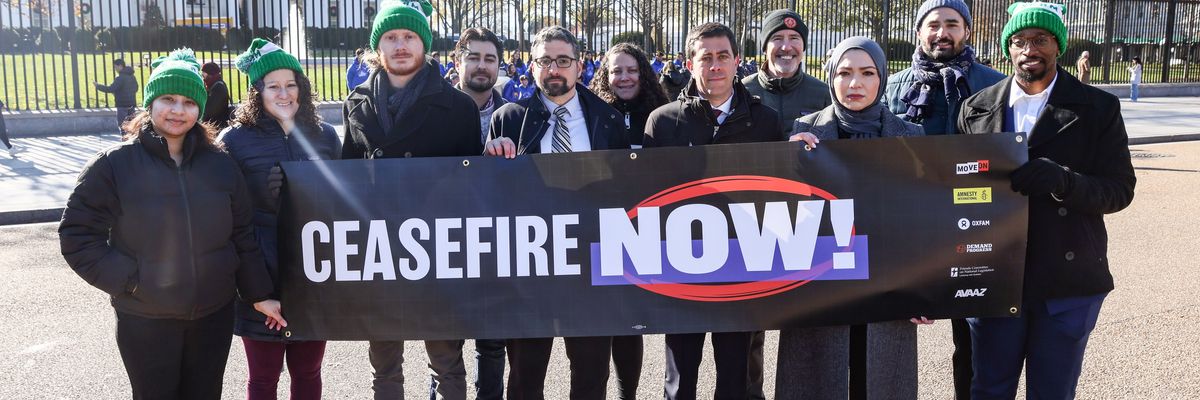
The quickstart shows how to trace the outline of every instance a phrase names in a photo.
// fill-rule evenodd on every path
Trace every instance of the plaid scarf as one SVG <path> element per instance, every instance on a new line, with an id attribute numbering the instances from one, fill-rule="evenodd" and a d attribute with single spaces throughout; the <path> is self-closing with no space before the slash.
<path id="1" fill-rule="evenodd" d="M 975 60 L 975 50 L 970 46 L 965 46 L 963 52 L 948 62 L 940 62 L 929 59 L 918 47 L 913 56 L 912 68 L 918 79 L 902 95 L 901 100 L 908 106 L 906 114 L 910 121 L 920 121 L 928 117 L 931 113 L 931 104 L 929 96 L 929 92 L 934 89 L 943 89 L 950 109 L 953 110 L 962 99 L 970 95 L 970 89 L 967 80 L 967 72 Z"/>

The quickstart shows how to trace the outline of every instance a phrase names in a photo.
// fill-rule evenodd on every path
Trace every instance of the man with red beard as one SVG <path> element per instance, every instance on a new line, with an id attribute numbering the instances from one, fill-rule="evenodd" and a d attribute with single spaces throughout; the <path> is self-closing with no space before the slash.
<path id="1" fill-rule="evenodd" d="M 809 31 L 807 26 L 797 13 L 786 9 L 774 10 L 764 19 L 760 49 L 766 58 L 760 71 L 743 79 L 742 82 L 750 93 L 761 98 L 762 102 L 776 111 L 785 134 L 790 132 L 794 122 L 797 118 L 823 109 L 832 104 L 828 86 L 819 79 L 814 78 L 804 72 L 805 52 Z M 761 365 L 761 333 L 756 338 L 756 352 L 758 356 L 758 364 Z M 761 372 L 758 372 L 758 386 L 761 387 Z"/>
<path id="2" fill-rule="evenodd" d="M 1079 81 L 1056 63 L 1066 49 L 1068 31 L 1063 21 L 1064 6 L 1053 3 L 1016 3 L 1008 8 L 1012 16 L 999 38 L 1014 66 L 1015 76 L 967 98 L 956 121 L 962 133 L 1022 132 L 1028 145 L 1029 161 L 1011 173 L 1011 189 L 1029 197 L 1028 241 L 1020 318 L 967 318 L 973 342 L 974 372 L 971 399 L 1014 399 L 1024 366 L 1028 398 L 1072 399 L 1081 372 L 1084 352 L 1105 297 L 1115 286 L 1109 269 L 1104 215 L 1122 210 L 1132 202 L 1136 182 L 1118 98 Z"/>
<path id="3" fill-rule="evenodd" d="M 371 53 L 364 56 L 372 70 L 367 82 L 355 88 L 346 98 L 343 108 L 345 131 L 342 159 L 357 159 L 460 156 L 476 156 L 482 153 L 479 118 L 469 117 L 478 114 L 478 109 L 471 97 L 455 89 L 441 77 L 436 62 L 425 57 L 433 39 L 427 18 L 433 9 L 427 0 L 384 2 L 373 24 L 370 39 Z M 425 341 L 438 398 L 465 400 L 465 370 L 461 356 L 462 340 Z M 370 360 L 374 370 L 373 388 L 376 399 L 398 399 L 404 396 L 402 365 L 404 345 L 403 341 L 370 341 Z"/>

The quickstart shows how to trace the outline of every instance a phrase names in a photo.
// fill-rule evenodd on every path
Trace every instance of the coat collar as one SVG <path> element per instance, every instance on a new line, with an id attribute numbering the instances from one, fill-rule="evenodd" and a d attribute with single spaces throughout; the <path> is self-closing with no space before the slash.
<path id="1" fill-rule="evenodd" d="M 377 121 L 378 109 L 387 105 L 375 103 L 372 85 L 366 84 L 357 86 L 348 97 L 348 101 L 353 102 L 351 109 L 361 108 L 365 114 L 364 124 L 374 129 L 365 129 L 363 134 L 369 138 L 370 143 L 379 143 L 374 147 L 385 147 L 406 138 L 418 130 L 423 128 L 426 121 L 431 115 L 438 114 L 430 111 L 429 107 L 437 107 L 447 109 L 451 107 L 452 97 L 440 95 L 447 90 L 455 90 L 443 79 L 436 73 L 422 73 L 426 81 L 418 95 L 418 100 L 409 111 L 412 116 L 406 119 L 406 123 L 393 126 L 390 132 L 383 132 Z M 387 79 L 382 74 L 387 73 L 380 69 L 372 69 L 367 82 L 372 82 L 376 79 Z M 438 65 L 431 59 L 427 57 L 425 68 L 435 68 L 435 70 L 425 72 L 435 72 Z"/>
<path id="2" fill-rule="evenodd" d="M 588 129 L 589 140 L 593 149 L 603 149 L 608 147 L 607 140 L 600 132 L 602 128 L 606 128 L 617 122 L 618 115 L 607 111 L 612 108 L 601 99 L 581 84 L 576 83 L 576 95 L 583 111 L 586 125 Z M 537 130 L 528 135 L 523 135 L 518 147 L 525 149 L 540 149 L 540 141 L 547 131 L 549 126 L 550 111 L 546 109 L 541 99 L 541 91 L 538 87 L 531 97 L 522 100 L 517 103 L 524 104 L 526 108 L 523 124 L 523 129 L 531 127 Z M 606 118 L 613 121 L 605 121 Z"/>
<path id="3" fill-rule="evenodd" d="M 1030 147 L 1036 147 L 1066 133 L 1079 119 L 1079 111 L 1088 104 L 1083 84 L 1076 78 L 1062 68 L 1057 67 L 1058 80 L 1049 98 L 1045 109 L 1032 129 Z M 990 87 L 980 92 L 966 103 L 962 111 L 964 124 L 970 127 L 973 133 L 983 133 L 1002 132 L 1007 114 L 1008 94 L 1014 78 L 1010 76 L 999 84 Z"/>

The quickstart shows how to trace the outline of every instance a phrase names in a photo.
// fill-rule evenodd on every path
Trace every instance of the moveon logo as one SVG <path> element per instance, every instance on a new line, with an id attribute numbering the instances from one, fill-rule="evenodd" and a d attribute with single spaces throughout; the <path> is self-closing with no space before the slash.
<path id="1" fill-rule="evenodd" d="M 990 161 L 988 160 L 978 160 L 976 161 L 956 164 L 955 170 L 957 175 L 972 174 L 989 171 Z"/>
<path id="2" fill-rule="evenodd" d="M 957 290 L 954 297 L 956 298 L 975 297 L 984 297 L 986 292 L 989 288 L 978 288 L 976 289 L 961 289 Z"/>
<path id="3" fill-rule="evenodd" d="M 840 199 L 825 190 L 797 181 L 765 176 L 724 176 L 693 181 L 664 190 L 649 197 L 629 209 L 600 209 L 600 242 L 591 244 L 592 285 L 635 285 L 654 293 L 685 300 L 715 302 L 736 301 L 765 297 L 789 291 L 814 280 L 851 280 L 868 278 L 868 237 L 854 232 L 854 199 Z M 699 202 L 701 197 L 726 193 L 758 191 L 795 195 L 802 200 L 728 204 L 720 207 Z M 817 236 L 826 214 L 834 236 Z"/>

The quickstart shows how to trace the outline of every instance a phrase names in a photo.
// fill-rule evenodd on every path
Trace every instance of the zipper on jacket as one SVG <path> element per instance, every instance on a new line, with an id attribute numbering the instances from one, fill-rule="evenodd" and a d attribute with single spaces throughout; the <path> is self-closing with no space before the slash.
<path id="1" fill-rule="evenodd" d="M 192 217 L 191 214 L 189 197 L 185 178 L 182 165 L 176 165 L 177 175 L 183 201 L 187 233 L 189 261 L 193 285 L 193 306 L 188 319 L 194 321 L 199 305 L 199 292 L 198 288 L 199 282 L 198 272 L 196 268 L 195 257 L 195 248 Z"/>
<path id="2" fill-rule="evenodd" d="M 287 157 L 285 158 L 289 161 L 294 161 L 294 157 L 290 145 L 290 135 L 284 131 L 283 135 L 283 141 Z"/>

